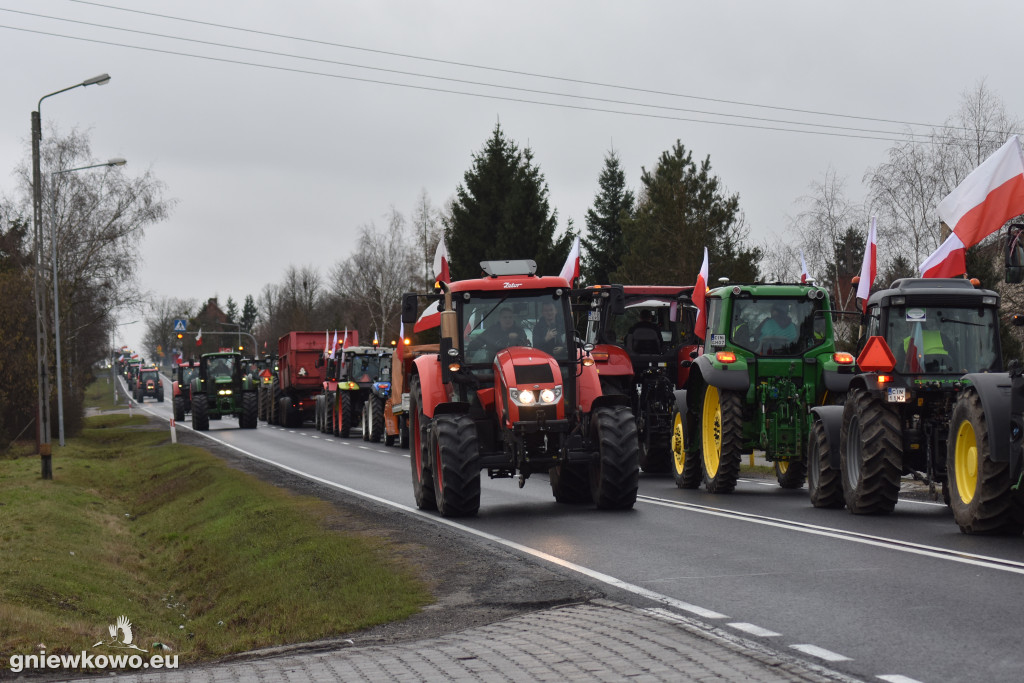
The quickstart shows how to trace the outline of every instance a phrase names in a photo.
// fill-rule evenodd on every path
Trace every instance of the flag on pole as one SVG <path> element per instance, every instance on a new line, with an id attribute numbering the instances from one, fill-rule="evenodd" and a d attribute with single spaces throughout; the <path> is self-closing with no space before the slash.
<path id="1" fill-rule="evenodd" d="M 342 352 L 340 361 L 342 365 L 344 365 L 345 357 L 345 349 L 348 345 L 348 330 L 346 325 L 344 333 L 344 337 L 342 345 Z"/>
<path id="2" fill-rule="evenodd" d="M 698 311 L 694 331 L 697 336 L 703 340 L 705 338 L 707 322 L 706 315 L 706 307 L 705 303 L 706 297 L 709 268 L 707 247 L 705 247 L 703 253 L 703 260 L 692 294 L 692 300 Z"/>
<path id="3" fill-rule="evenodd" d="M 330 341 L 329 332 L 325 329 L 325 346 L 323 354 L 324 358 L 328 356 L 330 351 Z"/>
<path id="4" fill-rule="evenodd" d="M 202 329 L 200 328 L 197 333 L 196 338 L 196 342 L 197 344 L 201 344 L 202 338 Z"/>
<path id="5" fill-rule="evenodd" d="M 867 312 L 867 303 L 872 285 L 877 273 L 877 217 L 872 216 L 871 222 L 865 249 L 857 292 L 857 297 L 863 299 L 863 313 Z"/>
<path id="6" fill-rule="evenodd" d="M 576 235 L 569 253 L 560 273 L 560 277 L 566 279 L 571 289 L 575 279 L 579 277 L 580 271 L 580 243 L 579 236 Z"/>
<path id="7" fill-rule="evenodd" d="M 801 273 L 800 282 L 804 285 L 810 278 L 802 249 L 800 251 Z"/>
<path id="8" fill-rule="evenodd" d="M 1014 135 L 1001 147 L 973 171 L 948 195 L 938 205 L 938 217 L 952 232 L 945 242 L 920 265 L 921 277 L 952 277 L 966 272 L 964 252 L 997 230 L 1010 219 L 1024 213 L 1024 158 L 1018 137 Z"/>
<path id="9" fill-rule="evenodd" d="M 439 282 L 450 283 L 450 275 L 448 258 L 448 254 L 443 237 L 439 242 L 436 250 L 433 265 L 434 279 Z"/>
<path id="10" fill-rule="evenodd" d="M 908 342 L 908 347 L 906 351 L 906 355 L 909 365 L 907 370 L 911 373 L 922 373 L 924 370 L 924 344 L 922 324 L 920 321 L 914 323 L 914 328 L 913 333 Z"/>
<path id="11" fill-rule="evenodd" d="M 440 313 L 439 306 L 437 301 L 433 301 L 425 309 L 417 321 L 414 326 L 414 332 L 418 333 L 425 330 L 440 326 Z"/>
<path id="12" fill-rule="evenodd" d="M 333 360 L 337 358 L 337 346 L 338 338 L 337 331 L 335 328 L 334 334 L 333 341 L 331 345 L 331 349 L 330 358 Z"/>
<path id="13" fill-rule="evenodd" d="M 400 362 L 404 356 L 404 348 L 405 344 L 404 335 L 404 321 L 400 320 L 400 326 L 398 343 L 394 355 L 395 359 Z"/>

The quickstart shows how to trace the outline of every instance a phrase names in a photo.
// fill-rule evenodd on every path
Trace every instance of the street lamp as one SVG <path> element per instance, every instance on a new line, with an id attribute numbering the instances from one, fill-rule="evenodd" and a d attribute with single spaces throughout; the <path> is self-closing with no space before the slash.
<path id="1" fill-rule="evenodd" d="M 62 448 L 65 444 L 62 381 L 62 364 L 58 288 L 57 246 L 57 221 L 51 210 L 52 232 L 51 236 L 52 248 L 52 269 L 56 367 L 59 444 Z M 56 194 L 54 176 L 72 172 L 96 168 L 122 166 L 128 162 L 122 158 L 115 158 L 103 163 L 56 171 L 50 173 L 51 185 L 51 198 L 55 210 Z"/>
<path id="2" fill-rule="evenodd" d="M 82 81 L 82 82 L 45 95 L 39 99 L 36 110 L 31 113 L 31 129 L 33 176 L 32 180 L 33 194 L 33 220 L 35 244 L 34 292 L 36 311 L 37 371 L 38 369 L 37 445 L 41 457 L 42 479 L 52 479 L 52 466 L 50 436 L 49 394 L 49 380 L 46 370 L 46 359 L 48 355 L 46 320 L 39 283 L 39 273 L 41 265 L 42 223 L 42 196 L 40 163 L 41 121 L 41 105 L 43 100 L 75 88 L 93 85 L 104 85 L 111 80 L 107 73 Z"/>

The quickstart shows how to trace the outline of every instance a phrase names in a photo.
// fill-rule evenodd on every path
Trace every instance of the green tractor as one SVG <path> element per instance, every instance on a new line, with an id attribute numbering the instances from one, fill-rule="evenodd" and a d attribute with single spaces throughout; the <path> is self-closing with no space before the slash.
<path id="1" fill-rule="evenodd" d="M 675 391 L 675 406 L 672 417 L 672 466 L 675 483 L 681 488 L 698 488 L 702 482 L 710 493 L 733 492 L 739 475 L 742 456 L 760 448 L 774 465 L 778 485 L 791 490 L 803 486 L 807 473 L 805 446 L 812 423 L 811 408 L 842 399 L 854 371 L 852 354 L 837 352 L 827 290 L 810 284 L 726 284 L 707 293 L 707 323 L 704 353 L 683 361 L 690 369 L 685 388 Z"/>
<path id="2" fill-rule="evenodd" d="M 192 428 L 198 431 L 208 431 L 210 419 L 220 419 L 224 416 L 238 416 L 240 429 L 254 429 L 258 425 L 258 409 L 257 382 L 243 372 L 241 355 L 235 351 L 204 354 L 200 359 L 198 375 L 191 380 L 192 414 Z"/>

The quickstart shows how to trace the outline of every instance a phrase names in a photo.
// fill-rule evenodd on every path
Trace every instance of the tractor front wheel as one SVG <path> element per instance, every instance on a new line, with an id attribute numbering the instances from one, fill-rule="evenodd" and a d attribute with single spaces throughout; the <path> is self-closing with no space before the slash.
<path id="1" fill-rule="evenodd" d="M 192 412 L 192 428 L 196 431 L 207 431 L 209 428 L 208 400 L 207 394 L 200 394 L 193 397 Z"/>
<path id="2" fill-rule="evenodd" d="M 967 534 L 1020 534 L 1023 528 L 1020 504 L 1014 497 L 1009 462 L 993 462 L 986 416 L 977 390 L 967 389 L 959 397 L 953 409 L 950 424 L 949 447 L 947 453 L 947 474 L 950 480 L 943 490 L 950 492 L 949 502 L 960 530 Z"/>
<path id="3" fill-rule="evenodd" d="M 342 391 L 339 398 L 340 408 L 338 431 L 338 435 L 343 438 L 349 438 L 353 420 L 352 399 L 349 391 Z"/>
<path id="4" fill-rule="evenodd" d="M 686 416 L 675 407 L 672 414 L 671 455 L 671 465 L 674 480 L 678 488 L 687 489 L 695 489 L 700 486 L 703 473 L 701 459 L 697 454 L 692 452 L 687 454 L 686 449 L 687 437 L 685 423 Z"/>
<path id="5" fill-rule="evenodd" d="M 743 430 L 742 397 L 738 392 L 723 390 L 708 384 L 702 402 L 700 431 L 704 470 L 704 483 L 707 490 L 713 493 L 728 493 L 734 490 L 739 476 L 742 453 L 742 436 Z"/>
<path id="6" fill-rule="evenodd" d="M 384 430 L 384 408 L 382 399 L 375 395 L 371 395 L 366 402 L 367 408 L 367 424 L 369 428 L 369 441 L 376 443 L 380 442 L 383 436 Z"/>
<path id="7" fill-rule="evenodd" d="M 434 490 L 437 507 L 443 517 L 463 517 L 476 515 L 479 509 L 481 492 L 479 456 L 475 422 L 468 415 L 438 415 L 432 421 L 434 454 Z"/>
<path id="8" fill-rule="evenodd" d="M 176 422 L 183 422 L 185 418 L 184 398 L 180 395 L 173 398 L 173 414 Z"/>
<path id="9" fill-rule="evenodd" d="M 255 392 L 251 391 L 246 391 L 242 393 L 240 402 L 239 427 L 243 429 L 255 429 L 258 424 L 258 398 Z"/>
<path id="10" fill-rule="evenodd" d="M 902 439 L 899 416 L 878 397 L 862 389 L 854 389 L 850 393 L 844 408 L 840 440 L 840 459 L 845 503 L 852 514 L 889 514 L 897 503 L 900 486 L 902 451 Z"/>
<path id="11" fill-rule="evenodd" d="M 826 430 L 822 421 L 816 418 L 808 438 L 807 453 L 807 480 L 811 503 L 815 508 L 842 508 L 845 504 L 839 470 L 832 467 Z"/>
<path id="12" fill-rule="evenodd" d="M 335 415 L 334 408 L 336 396 L 333 392 L 327 392 L 323 398 L 322 417 L 323 427 L 322 431 L 326 434 L 334 434 L 334 429 Z"/>
<path id="13" fill-rule="evenodd" d="M 774 467 L 777 480 L 781 488 L 788 489 L 797 489 L 802 487 L 807 477 L 807 463 L 803 460 L 793 460 L 791 461 L 775 461 Z"/>
<path id="14" fill-rule="evenodd" d="M 635 504 L 639 482 L 638 442 L 635 422 L 629 409 L 623 406 L 596 408 L 592 420 L 592 438 L 598 445 L 597 455 L 590 469 L 590 480 L 591 496 L 599 509 L 631 509 Z"/>
<path id="15" fill-rule="evenodd" d="M 369 410 L 369 402 L 365 402 L 361 414 L 361 436 L 362 440 L 367 442 L 370 441 L 369 418 L 368 412 Z"/>
<path id="16" fill-rule="evenodd" d="M 412 379 L 410 386 L 410 403 L 408 433 L 409 437 L 407 440 L 410 451 L 411 470 L 415 501 L 418 508 L 424 510 L 433 510 L 437 508 L 432 474 L 427 466 L 429 458 L 428 446 L 429 422 L 422 410 L 422 397 L 418 376 Z"/>
<path id="17" fill-rule="evenodd" d="M 587 467 L 575 466 L 564 463 L 549 469 L 549 479 L 555 500 L 561 504 L 585 504 L 593 501 L 590 485 L 589 474 Z"/>

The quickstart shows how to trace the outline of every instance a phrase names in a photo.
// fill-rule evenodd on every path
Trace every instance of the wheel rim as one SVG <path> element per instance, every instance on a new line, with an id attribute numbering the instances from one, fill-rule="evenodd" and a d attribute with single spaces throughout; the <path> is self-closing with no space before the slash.
<path id="1" fill-rule="evenodd" d="M 844 469 L 847 481 L 851 489 L 856 487 L 859 480 L 861 454 L 860 437 L 859 418 L 855 416 L 851 418 L 848 428 L 847 441 L 847 452 L 848 456 L 844 464 Z"/>
<path id="2" fill-rule="evenodd" d="M 781 475 L 785 475 L 789 468 L 789 461 L 778 461 L 775 463 L 777 471 Z"/>
<path id="3" fill-rule="evenodd" d="M 685 457 L 682 414 L 677 412 L 674 417 L 671 444 L 673 459 L 673 463 L 677 474 L 681 474 L 684 470 Z"/>
<path id="4" fill-rule="evenodd" d="M 717 474 L 721 458 L 722 426 L 722 414 L 718 389 L 710 385 L 706 391 L 703 405 L 702 428 L 702 449 L 705 468 L 709 477 L 714 478 Z"/>
<path id="5" fill-rule="evenodd" d="M 972 425 L 969 420 L 964 420 L 958 428 L 955 449 L 955 472 L 957 493 L 963 503 L 967 504 L 972 501 L 976 491 L 978 474 L 978 453 L 976 436 Z"/>

